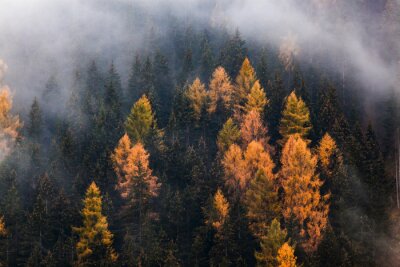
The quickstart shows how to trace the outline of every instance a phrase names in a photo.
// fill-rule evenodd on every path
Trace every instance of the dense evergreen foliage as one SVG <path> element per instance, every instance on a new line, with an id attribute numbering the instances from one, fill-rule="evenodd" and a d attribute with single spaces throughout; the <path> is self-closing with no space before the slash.
<path id="1" fill-rule="evenodd" d="M 317 266 L 376 266 L 381 263 L 392 264 L 389 244 L 400 237 L 390 231 L 399 220 L 399 214 L 392 211 L 395 206 L 394 174 L 391 170 L 396 148 L 392 145 L 399 119 L 399 105 L 393 96 L 386 106 L 385 131 L 376 131 L 380 122 L 372 121 L 359 109 L 352 113 L 353 105 L 339 96 L 336 90 L 340 83 L 335 76 L 295 61 L 281 51 L 246 43 L 238 31 L 232 34 L 220 29 L 212 31 L 189 27 L 175 29 L 174 41 L 160 41 L 151 52 L 148 47 L 134 56 L 127 81 L 122 81 L 114 64 L 104 65 L 102 58 L 96 58 L 85 68 L 77 68 L 69 98 L 65 103 L 66 117 L 53 112 L 60 100 L 56 78 L 51 77 L 45 86 L 44 95 L 33 98 L 23 126 L 18 116 L 13 115 L 11 97 L 6 87 L 0 94 L 0 193 L 0 266 Z"/>

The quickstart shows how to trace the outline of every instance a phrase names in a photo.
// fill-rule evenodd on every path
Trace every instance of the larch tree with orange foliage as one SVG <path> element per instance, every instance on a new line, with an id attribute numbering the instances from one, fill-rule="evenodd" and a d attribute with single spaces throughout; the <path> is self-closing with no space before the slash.
<path id="1" fill-rule="evenodd" d="M 244 157 L 242 149 L 236 144 L 232 144 L 227 151 L 226 151 L 222 160 L 222 165 L 224 169 L 224 173 L 225 185 L 228 189 L 235 197 L 239 198 L 246 187 L 249 179 L 249 175 L 247 166 Z"/>
<path id="2" fill-rule="evenodd" d="M 282 150 L 281 162 L 280 181 L 284 193 L 283 202 L 283 215 L 289 231 L 296 239 L 307 253 L 315 252 L 323 237 L 324 231 L 328 222 L 329 205 L 327 203 L 329 195 L 321 196 L 320 190 L 323 183 L 316 174 L 317 160 L 317 156 L 312 155 L 311 151 L 307 146 L 307 142 L 302 139 L 299 135 L 291 135 Z"/>
<path id="3" fill-rule="evenodd" d="M 0 218 L 0 237 L 4 236 L 8 233 L 7 232 L 5 225 L 4 218 L 2 215 Z"/>
<path id="4" fill-rule="evenodd" d="M 294 267 L 298 266 L 296 264 L 297 257 L 294 254 L 294 248 L 291 246 L 290 246 L 288 242 L 286 242 L 279 248 L 277 257 L 278 267 Z"/>
<path id="5" fill-rule="evenodd" d="M 18 116 L 13 116 L 10 112 L 12 108 L 12 97 L 8 86 L 4 85 L 3 82 L 4 74 L 7 69 L 7 65 L 0 59 L 0 160 L 4 159 L 7 156 L 11 153 L 14 144 L 19 134 L 18 131 L 22 126 Z"/>
<path id="6" fill-rule="evenodd" d="M 160 185 L 157 177 L 152 175 L 152 171 L 149 166 L 149 155 L 141 143 L 136 143 L 133 147 L 128 135 L 126 133 L 120 140 L 111 157 L 118 180 L 116 187 L 122 198 L 128 200 L 128 208 L 133 209 L 138 217 L 139 238 L 139 242 L 141 245 L 142 237 L 142 227 L 148 211 L 148 204 L 151 199 L 157 196 Z"/>
<path id="7" fill-rule="evenodd" d="M 241 122 L 240 127 L 241 136 L 242 140 L 245 145 L 249 144 L 250 142 L 254 140 L 259 142 L 266 146 L 268 142 L 267 129 L 264 125 L 262 121 L 260 113 L 255 110 L 251 110 L 251 111 L 244 115 Z"/>
<path id="8" fill-rule="evenodd" d="M 213 73 L 209 86 L 209 90 L 210 104 L 208 108 L 208 113 L 213 113 L 217 111 L 217 109 L 224 109 L 230 111 L 232 104 L 232 99 L 233 87 L 230 79 L 228 75 L 223 67 L 217 67 Z"/>
<path id="9" fill-rule="evenodd" d="M 266 176 L 272 179 L 274 176 L 272 172 L 274 164 L 269 154 L 265 149 L 262 143 L 253 140 L 247 147 L 245 151 L 244 151 L 236 144 L 231 145 L 227 151 L 226 151 L 222 160 L 222 165 L 224 169 L 224 174 L 225 184 L 231 193 L 232 191 L 236 199 L 240 199 L 245 191 L 247 190 L 250 180 L 254 178 L 259 170 L 263 171 Z"/>

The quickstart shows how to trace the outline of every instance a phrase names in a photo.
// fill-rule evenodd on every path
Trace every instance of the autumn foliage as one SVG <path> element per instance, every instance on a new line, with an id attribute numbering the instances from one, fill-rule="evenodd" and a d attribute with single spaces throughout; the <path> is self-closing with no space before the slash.
<path id="1" fill-rule="evenodd" d="M 134 198 L 139 196 L 134 196 L 139 188 L 145 188 L 141 196 L 147 198 L 152 197 L 157 195 L 160 185 L 158 182 L 158 178 L 152 175 L 152 171 L 149 167 L 149 155 L 140 142 L 132 146 L 129 136 L 126 133 L 120 140 L 111 157 L 114 164 L 114 169 L 118 177 L 117 188 L 123 198 Z"/>
<path id="2" fill-rule="evenodd" d="M 328 196 L 321 196 L 320 191 L 322 183 L 316 173 L 317 157 L 312 154 L 305 141 L 298 135 L 291 135 L 282 150 L 281 162 L 282 166 L 280 173 L 281 185 L 284 191 L 283 210 L 283 215 L 288 225 L 294 225 L 294 231 L 299 234 L 302 241 L 302 245 L 305 251 L 312 252 L 316 250 L 323 236 L 323 233 L 328 223 L 327 219 L 329 208 L 327 202 Z"/>

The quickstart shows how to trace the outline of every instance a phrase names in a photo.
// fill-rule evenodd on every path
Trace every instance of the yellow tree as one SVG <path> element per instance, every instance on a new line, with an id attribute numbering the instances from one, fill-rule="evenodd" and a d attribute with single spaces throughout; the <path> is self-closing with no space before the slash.
<path id="1" fill-rule="evenodd" d="M 217 67 L 213 73 L 212 78 L 209 85 L 209 90 L 210 104 L 208 110 L 210 114 L 216 112 L 217 108 L 221 108 L 217 105 L 222 105 L 226 110 L 230 110 L 231 106 L 233 87 L 231 83 L 230 79 L 228 75 L 223 67 Z"/>
<path id="2" fill-rule="evenodd" d="M 144 142 L 149 136 L 151 132 L 156 126 L 155 117 L 149 100 L 146 95 L 143 95 L 133 106 L 125 122 L 125 127 L 126 131 L 130 138 L 134 143 L 139 142 Z"/>
<path id="3" fill-rule="evenodd" d="M 261 114 L 263 114 L 265 107 L 268 103 L 268 98 L 267 100 L 266 94 L 264 90 L 261 86 L 258 80 L 257 80 L 254 84 L 246 98 L 245 112 L 249 112 L 253 110 L 254 110 L 260 113 Z"/>
<path id="4" fill-rule="evenodd" d="M 296 261 L 297 259 L 295 255 L 294 254 L 294 250 L 292 246 L 290 246 L 288 242 L 286 242 L 279 248 L 277 258 L 278 267 L 296 267 Z"/>
<path id="5" fill-rule="evenodd" d="M 10 112 L 12 108 L 12 97 L 9 90 L 8 86 L 4 85 L 3 82 L 4 74 L 7 69 L 7 65 L 0 59 L 0 160 L 7 156 L 11 151 L 14 144 L 18 136 L 18 131 L 22 126 L 18 116 L 13 116 Z"/>
<path id="6" fill-rule="evenodd" d="M 205 107 L 208 95 L 204 84 L 202 84 L 199 78 L 196 78 L 192 84 L 191 84 L 186 92 L 186 97 L 189 99 L 191 107 L 193 111 L 195 119 L 198 121 L 200 118 L 202 110 Z"/>
<path id="7" fill-rule="evenodd" d="M 83 227 L 73 227 L 74 231 L 78 233 L 79 237 L 78 243 L 76 245 L 77 259 L 76 266 L 111 266 L 117 261 L 117 255 L 112 247 L 113 240 L 113 234 L 108 229 L 108 225 L 107 218 L 102 213 L 102 199 L 100 191 L 96 184 L 93 181 L 86 191 L 85 198 L 83 201 L 84 206 L 81 212 L 83 219 Z"/>
<path id="8" fill-rule="evenodd" d="M 218 189 L 213 198 L 212 204 L 210 210 L 208 210 L 206 216 L 207 214 L 206 224 L 208 224 L 218 231 L 220 231 L 227 219 L 229 214 L 229 204 L 225 197 L 220 189 Z"/>
<path id="9" fill-rule="evenodd" d="M 284 110 L 283 110 L 279 128 L 279 132 L 282 136 L 281 145 L 284 145 L 288 139 L 290 135 L 299 134 L 305 141 L 311 129 L 310 115 L 309 110 L 305 103 L 302 99 L 297 97 L 293 90 L 290 95 L 287 97 Z"/>
<path id="10" fill-rule="evenodd" d="M 246 57 L 242 64 L 241 68 L 237 77 L 236 78 L 236 86 L 234 96 L 234 105 L 239 105 L 243 106 L 245 103 L 246 98 L 250 93 L 253 86 L 257 79 L 255 71 L 250 62 L 248 58 Z"/>
<path id="11" fill-rule="evenodd" d="M 260 113 L 254 110 L 251 110 L 251 111 L 244 115 L 242 119 L 242 121 L 240 125 L 240 129 L 242 140 L 245 145 L 249 144 L 250 142 L 254 140 L 260 142 L 265 146 L 267 146 L 268 140 L 267 133 L 267 129 L 263 124 L 262 120 L 261 119 Z"/>
<path id="12" fill-rule="evenodd" d="M 283 202 L 283 215 L 287 225 L 291 225 L 292 236 L 296 237 L 303 248 L 307 253 L 314 252 L 322 239 L 324 231 L 327 225 L 329 206 L 327 203 L 329 195 L 321 196 L 320 191 L 322 183 L 316 173 L 317 157 L 311 154 L 310 148 L 308 150 L 307 143 L 298 135 L 291 135 L 282 150 L 281 163 L 282 167 L 280 173 L 281 184 L 284 193 Z"/>
<path id="13" fill-rule="evenodd" d="M 332 137 L 327 133 L 326 133 L 321 140 L 317 149 L 319 162 L 320 162 L 320 166 L 323 172 L 329 176 L 332 176 L 334 170 L 333 169 L 334 162 L 334 156 L 339 156 L 338 160 L 339 160 L 341 164 L 341 158 L 338 152 L 338 151 L 336 143 Z"/>
<path id="14" fill-rule="evenodd" d="M 7 233 L 6 227 L 5 226 L 4 217 L 1 216 L 0 219 L 0 236 L 5 236 Z"/>
<path id="15" fill-rule="evenodd" d="M 225 197 L 220 189 L 218 189 L 211 201 L 208 208 L 204 210 L 206 219 L 205 223 L 215 229 L 215 233 L 213 242 L 214 244 L 210 252 L 210 256 L 211 265 L 215 265 L 215 261 L 218 261 L 226 262 L 228 257 L 228 249 L 230 237 L 230 233 L 229 228 L 227 224 L 229 216 L 230 208 L 229 203 Z M 220 260 L 216 259 L 222 257 Z M 215 255 L 214 257 L 211 255 Z"/>

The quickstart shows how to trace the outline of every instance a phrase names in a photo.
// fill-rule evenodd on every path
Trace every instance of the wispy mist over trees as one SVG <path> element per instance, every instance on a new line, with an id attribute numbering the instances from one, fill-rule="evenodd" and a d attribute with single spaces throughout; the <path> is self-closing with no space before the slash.
<path id="1" fill-rule="evenodd" d="M 400 39 L 400 4 L 397 0 L 364 1 L 179 1 L 56 1 L 40 0 L 35 3 L 6 0 L 0 3 L 0 58 L 0 103 L 0 266 L 395 266 L 399 260 L 400 108 Z"/>

